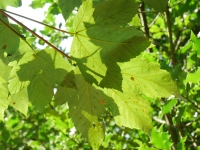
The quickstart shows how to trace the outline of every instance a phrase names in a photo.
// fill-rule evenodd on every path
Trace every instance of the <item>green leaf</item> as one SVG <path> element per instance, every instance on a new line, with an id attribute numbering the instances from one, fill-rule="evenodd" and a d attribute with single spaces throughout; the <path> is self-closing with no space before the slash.
<path id="1" fill-rule="evenodd" d="M 189 73 L 191 72 L 188 73 L 186 78 L 184 82 L 187 83 L 189 82 L 198 84 L 199 83 L 200 71 L 200 67 L 198 67 L 197 71 L 193 72 L 195 73 Z"/>
<path id="2" fill-rule="evenodd" d="M 27 88 L 25 88 L 23 89 L 17 93 L 15 93 L 9 96 L 9 100 L 10 106 L 11 106 L 22 113 L 27 117 L 28 108 L 29 104 L 28 97 Z"/>
<path id="3" fill-rule="evenodd" d="M 3 120 L 4 118 L 4 111 L 7 109 L 8 105 L 8 98 L 7 100 L 8 96 L 8 91 L 5 85 L 3 84 L 7 82 L 1 77 L 0 78 L 0 120 Z"/>
<path id="4" fill-rule="evenodd" d="M 164 132 L 163 133 L 163 128 L 162 125 L 159 129 L 158 131 L 155 127 L 154 127 L 152 131 L 152 135 L 151 138 L 152 136 L 151 142 L 155 147 L 166 150 L 171 150 L 171 147 L 173 144 L 170 139 L 170 135 L 168 133 Z"/>
<path id="5" fill-rule="evenodd" d="M 15 30 L 16 30 L 17 26 L 15 25 L 9 24 L 7 18 L 6 18 L 0 14 L 0 54 L 4 53 L 5 51 L 8 54 L 12 54 L 16 52 L 19 46 L 20 38 L 11 30 L 4 24 L 7 24 L 8 25 Z"/>
<path id="6" fill-rule="evenodd" d="M 182 98 L 177 87 L 173 81 L 170 74 L 166 71 L 165 70 L 161 70 L 159 65 L 155 63 L 153 63 L 145 59 L 141 58 L 134 58 L 136 59 L 131 59 L 130 62 L 120 63 L 118 63 L 123 77 L 123 83 L 122 81 L 123 86 L 129 87 L 132 90 L 141 94 L 143 94 L 149 97 L 155 98 L 166 97 L 173 95 L 177 97 Z M 117 78 L 113 79 L 113 80 L 117 81 Z"/>
<path id="7" fill-rule="evenodd" d="M 105 89 L 104 90 L 105 94 L 106 94 L 111 97 L 114 101 L 114 103 L 107 105 L 112 108 L 111 109 L 112 115 L 113 115 L 117 125 L 121 126 L 122 127 L 123 126 L 131 128 L 140 129 L 142 130 L 149 135 L 150 135 L 152 127 L 152 122 L 151 118 L 152 118 L 151 114 L 151 110 L 149 102 L 143 98 L 136 92 L 129 89 L 130 88 L 123 87 L 124 91 L 125 92 L 121 92 L 117 90 Z"/>
<path id="8" fill-rule="evenodd" d="M 70 92 L 66 98 L 67 100 L 68 98 L 69 110 L 69 115 L 73 122 L 75 126 L 80 132 L 82 135 L 88 139 L 94 149 L 96 149 L 102 144 L 104 137 L 104 132 L 102 124 L 99 122 L 98 117 L 100 117 L 105 111 L 104 105 L 106 104 L 109 99 L 104 93 L 95 86 L 90 85 L 90 84 L 85 81 L 82 75 L 78 74 L 77 76 L 76 74 L 76 80 L 77 90 L 74 90 L 74 92 Z"/>
<path id="9" fill-rule="evenodd" d="M 74 23 L 74 29 L 76 33 L 72 45 L 71 50 L 71 54 L 79 67 L 87 82 L 92 83 L 99 83 L 104 77 L 111 78 L 107 73 L 106 75 L 107 70 L 111 69 L 113 65 L 116 66 L 116 62 L 122 62 L 127 61 L 139 54 L 147 48 L 149 44 L 148 40 L 144 36 L 143 34 L 134 27 L 125 27 L 126 24 L 130 22 L 137 12 L 138 6 L 139 4 L 131 0 L 123 1 L 125 0 L 113 0 L 102 3 L 95 8 L 93 8 L 92 0 L 87 0 L 80 8 L 78 14 L 75 18 Z"/>
<path id="10" fill-rule="evenodd" d="M 170 113 L 173 108 L 177 102 L 177 99 L 171 99 L 162 107 L 161 116 L 163 116 L 165 114 Z"/>
<path id="11" fill-rule="evenodd" d="M 142 0 L 143 2 L 156 10 L 160 12 L 164 12 L 166 9 L 168 4 L 168 0 Z"/>
<path id="12" fill-rule="evenodd" d="M 200 56 L 200 38 L 197 38 L 193 32 L 191 30 L 191 34 L 190 38 L 193 44 L 192 48 L 194 52 L 195 51 L 197 54 L 199 58 Z"/>
<path id="13" fill-rule="evenodd" d="M 79 7 L 81 4 L 81 0 L 58 0 L 59 7 L 61 8 L 62 12 L 62 14 L 65 20 L 67 20 L 70 15 L 74 9 L 75 7 Z"/>
<path id="14" fill-rule="evenodd" d="M 22 5 L 21 0 L 1 0 L 0 4 L 0 8 L 5 9 L 6 9 L 7 6 L 18 7 L 20 7 Z"/>
<path id="15" fill-rule="evenodd" d="M 69 62 L 62 57 L 59 53 L 57 53 L 52 49 L 45 49 L 47 50 L 40 51 L 36 53 L 30 52 L 25 53 L 24 55 L 17 64 L 13 63 L 12 62 L 13 67 L 8 87 L 11 94 L 16 93 L 22 89 L 28 86 L 28 93 L 29 99 L 38 110 L 43 111 L 44 107 L 49 103 L 53 96 L 53 91 L 55 84 L 61 85 L 64 79 L 67 84 L 64 85 L 75 88 L 71 81 L 72 80 L 67 81 L 66 77 L 69 71 L 70 71 L 74 68 L 69 64 Z"/>

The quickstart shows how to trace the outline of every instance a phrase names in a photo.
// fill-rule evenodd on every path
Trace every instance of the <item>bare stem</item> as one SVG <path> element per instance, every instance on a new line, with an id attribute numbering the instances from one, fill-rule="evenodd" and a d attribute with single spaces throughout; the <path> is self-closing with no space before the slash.
<path id="1" fill-rule="evenodd" d="M 146 37 L 149 38 L 150 38 L 150 36 L 148 24 L 146 17 L 146 15 L 147 14 L 143 13 L 138 14 L 140 15 L 140 19 L 142 23 Z M 139 9 L 141 11 L 139 12 L 144 12 L 145 10 L 145 5 L 143 1 Z M 153 51 L 152 48 L 149 48 L 148 51 L 151 52 Z"/>
<path id="2" fill-rule="evenodd" d="M 170 16 L 169 7 L 166 9 L 166 16 L 168 31 L 169 35 L 170 47 L 171 55 L 171 59 L 173 67 L 175 66 L 176 62 L 175 54 L 175 50 L 173 40 L 172 29 Z"/>
<path id="3" fill-rule="evenodd" d="M 17 16 L 23 18 L 37 23 L 48 27 L 55 30 L 65 33 L 70 34 L 74 34 L 76 33 L 66 31 L 61 29 L 56 28 L 52 26 L 46 24 L 33 19 L 31 19 L 31 18 L 20 15 L 6 10 L 0 9 L 0 11 L 3 11 Z"/>
<path id="4" fill-rule="evenodd" d="M 5 16 L 11 19 L 16 22 L 16 23 L 20 25 L 34 35 L 43 41 L 55 50 L 64 56 L 69 59 L 71 59 L 71 57 L 66 54 L 65 53 L 61 51 L 56 47 L 46 40 L 36 33 L 34 32 L 29 28 L 23 24 L 21 23 L 17 20 L 6 13 L 4 11 L 0 10 L 0 14 L 1 13 Z"/>

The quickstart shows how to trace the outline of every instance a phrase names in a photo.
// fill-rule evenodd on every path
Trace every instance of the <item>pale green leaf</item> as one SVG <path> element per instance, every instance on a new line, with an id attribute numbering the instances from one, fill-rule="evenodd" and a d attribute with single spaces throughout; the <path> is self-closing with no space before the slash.
<path id="1" fill-rule="evenodd" d="M 105 77 L 112 78 L 105 72 L 118 62 L 122 62 L 127 61 L 136 56 L 143 51 L 148 47 L 149 43 L 142 33 L 138 31 L 135 27 L 126 27 L 124 26 L 130 22 L 137 12 L 138 7 L 138 3 L 131 0 L 123 1 L 125 0 L 113 0 L 102 3 L 95 8 L 94 8 L 91 0 L 87 0 L 80 8 L 78 14 L 75 18 L 74 23 L 74 29 L 76 33 L 73 41 L 71 50 L 71 54 L 79 67 L 86 80 L 90 83 L 98 83 Z"/>
<path id="2" fill-rule="evenodd" d="M 177 97 L 182 98 L 177 87 L 173 81 L 170 74 L 166 71 L 165 70 L 161 70 L 159 65 L 155 63 L 153 63 L 145 59 L 141 58 L 130 59 L 132 61 L 123 63 L 118 63 L 120 67 L 123 78 L 123 80 L 122 84 L 127 87 L 128 87 L 133 91 L 140 93 L 138 94 L 143 94 L 149 97 L 155 98 L 166 97 L 173 95 Z M 117 78 L 113 80 L 117 80 Z"/>
<path id="3" fill-rule="evenodd" d="M 12 54 L 16 52 L 19 46 L 20 38 L 10 29 L 5 25 L 7 25 L 14 29 L 14 30 L 18 27 L 15 25 L 9 24 L 7 18 L 6 18 L 0 14 L 0 54 L 4 53 L 5 51 L 8 54 Z"/>
<path id="4" fill-rule="evenodd" d="M 18 7 L 20 7 L 22 3 L 21 4 L 21 0 L 1 0 L 0 4 L 0 8 L 5 9 L 6 9 L 7 6 Z"/>
<path id="5" fill-rule="evenodd" d="M 79 7 L 81 4 L 81 0 L 58 0 L 59 7 L 61 8 L 62 12 L 62 14 L 65 20 L 67 20 L 70 15 L 74 9 L 75 7 Z"/>
<path id="6" fill-rule="evenodd" d="M 4 86 L 4 82 L 6 85 L 6 81 L 1 77 L 0 78 L 0 120 L 3 120 L 4 118 L 4 111 L 7 109 L 8 105 L 8 91 L 5 85 Z"/>
<path id="7" fill-rule="evenodd" d="M 168 0 L 142 0 L 143 2 L 156 10 L 160 12 L 164 12 L 166 9 L 168 4 Z"/>
<path id="8" fill-rule="evenodd" d="M 69 62 L 62 57 L 59 53 L 57 53 L 52 49 L 45 49 L 47 50 L 40 51 L 36 53 L 32 52 L 28 52 L 24 54 L 24 55 L 17 64 L 13 63 L 13 69 L 11 73 L 11 79 L 9 82 L 9 90 L 11 94 L 16 93 L 22 89 L 28 86 L 28 95 L 29 99 L 33 104 L 35 106 L 41 111 L 43 110 L 45 105 L 49 103 L 53 96 L 53 91 L 55 84 L 61 85 L 64 79 L 67 84 L 65 83 L 66 86 L 75 88 L 74 85 L 71 80 L 67 82 L 66 75 L 67 77 L 68 72 L 72 70 L 73 68 L 69 63 Z"/>
<path id="9" fill-rule="evenodd" d="M 29 104 L 28 97 L 27 88 L 25 88 L 23 89 L 17 93 L 15 93 L 9 96 L 9 100 L 10 106 L 11 106 L 22 113 L 26 116 L 27 116 L 27 113 Z"/>
<path id="10" fill-rule="evenodd" d="M 149 135 L 150 135 L 152 126 L 151 114 L 151 110 L 149 102 L 143 98 L 136 92 L 132 90 L 128 89 L 125 89 L 124 92 L 122 92 L 115 90 L 108 89 L 104 89 L 104 92 L 114 100 L 114 103 L 109 105 L 111 108 L 112 115 L 113 115 L 116 122 L 118 126 L 123 126 L 131 128 L 140 129 L 142 130 Z"/>

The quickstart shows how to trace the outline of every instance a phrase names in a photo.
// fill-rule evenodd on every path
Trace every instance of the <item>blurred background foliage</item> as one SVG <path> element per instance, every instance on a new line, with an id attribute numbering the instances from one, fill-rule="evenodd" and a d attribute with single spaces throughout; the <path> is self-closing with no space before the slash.
<path id="1" fill-rule="evenodd" d="M 198 38 L 200 35 L 200 0 L 170 0 L 165 12 L 160 12 L 143 3 L 141 5 L 138 12 L 141 21 L 137 26 L 139 30 L 143 31 L 153 44 L 148 51 L 140 54 L 151 61 L 159 63 L 162 69 L 170 72 L 178 87 L 181 93 L 186 99 L 185 101 L 171 97 L 167 99 L 148 99 L 151 100 L 153 116 L 152 115 L 153 123 L 152 135 L 150 138 L 140 130 L 121 128 L 116 125 L 112 116 L 108 113 L 104 120 L 106 137 L 104 142 L 100 149 L 128 149 L 151 150 L 169 150 L 173 149 L 180 150 L 200 150 L 200 99 L 200 68 L 200 39 Z M 5 117 L 5 122 L 0 122 L 0 150 L 27 149 L 43 150 L 48 149 L 58 150 L 61 149 L 92 149 L 87 141 L 81 137 L 79 133 L 74 127 L 72 122 L 68 117 L 68 106 L 64 105 L 54 108 L 49 105 L 44 114 L 38 113 L 34 108 L 30 107 L 29 112 L 27 117 L 10 107 L 6 112 Z M 35 9 L 42 8 L 48 3 L 50 4 L 44 22 L 52 26 L 66 27 L 66 30 L 72 32 L 73 19 L 78 10 L 78 5 L 68 17 L 65 24 L 55 21 L 55 16 L 61 13 L 58 1 L 52 0 L 33 0 L 30 6 Z M 63 39 L 68 39 L 70 36 L 60 32 L 56 32 L 52 29 L 45 27 L 44 30 L 40 31 L 42 35 L 49 38 L 50 42 L 65 52 L 65 47 L 60 47 L 59 45 Z M 32 35 L 24 30 L 25 35 L 32 36 Z M 104 0 L 95 0 L 97 4 Z M 138 17 L 132 20 L 138 22 Z M 168 30 L 171 27 L 171 37 Z M 45 45 L 40 40 L 39 45 Z M 34 43 L 38 43 L 37 38 Z"/>

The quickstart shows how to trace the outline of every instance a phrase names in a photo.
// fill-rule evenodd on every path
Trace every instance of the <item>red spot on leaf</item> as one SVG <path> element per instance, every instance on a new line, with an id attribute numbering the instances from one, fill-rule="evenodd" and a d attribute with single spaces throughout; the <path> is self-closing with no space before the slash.
<path id="1" fill-rule="evenodd" d="M 7 47 L 7 45 L 3 45 L 2 48 L 3 49 L 5 50 Z"/>
<path id="2" fill-rule="evenodd" d="M 104 105 L 105 103 L 105 99 L 103 99 L 99 101 L 101 105 Z"/>

